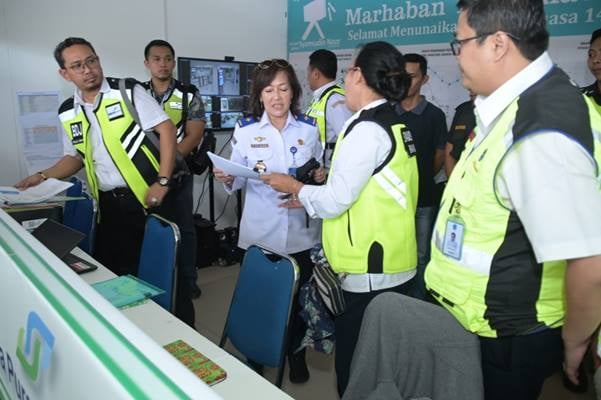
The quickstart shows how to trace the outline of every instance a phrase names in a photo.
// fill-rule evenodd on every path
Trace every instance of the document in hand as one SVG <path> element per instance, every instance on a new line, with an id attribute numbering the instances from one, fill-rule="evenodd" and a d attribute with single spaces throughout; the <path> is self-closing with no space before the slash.
<path id="1" fill-rule="evenodd" d="M 227 174 L 233 176 L 260 180 L 260 174 L 252 169 L 219 156 L 211 152 L 207 152 L 207 154 L 213 163 L 216 168 L 223 170 Z"/>
<path id="2" fill-rule="evenodd" d="M 64 191 L 74 184 L 70 182 L 66 182 L 53 178 L 49 178 L 36 186 L 30 187 L 24 190 L 19 190 L 13 187 L 5 186 L 0 186 L 0 202 L 4 204 L 30 204 L 43 202 Z"/>

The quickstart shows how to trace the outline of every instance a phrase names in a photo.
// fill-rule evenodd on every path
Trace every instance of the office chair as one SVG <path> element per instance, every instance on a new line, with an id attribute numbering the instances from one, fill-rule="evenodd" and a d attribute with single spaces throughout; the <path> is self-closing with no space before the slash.
<path id="1" fill-rule="evenodd" d="M 244 256 L 223 332 L 219 345 L 223 347 L 228 339 L 239 352 L 249 359 L 261 365 L 278 368 L 276 385 L 281 388 L 288 337 L 287 332 L 293 296 L 296 290 L 298 275 L 298 267 L 294 259 L 273 252 L 254 245 L 248 248 Z M 277 257 L 277 261 L 272 261 L 266 256 L 266 252 L 272 253 Z"/>
<path id="2" fill-rule="evenodd" d="M 96 206 L 94 201 L 88 194 L 83 191 L 83 184 L 81 180 L 76 177 L 73 177 L 69 180 L 75 184 L 68 189 L 66 195 L 70 197 L 85 197 L 82 199 L 65 201 L 63 213 L 63 224 L 81 232 L 87 236 L 77 245 L 88 254 L 92 254 L 93 249 L 96 212 Z"/>
<path id="3" fill-rule="evenodd" d="M 156 296 L 153 300 L 169 312 L 174 312 L 177 280 L 177 268 L 176 264 L 177 254 L 177 250 L 180 239 L 180 233 L 177 225 L 155 214 L 151 214 L 147 216 L 139 264 L 138 275 L 139 278 L 165 291 L 163 294 Z"/>

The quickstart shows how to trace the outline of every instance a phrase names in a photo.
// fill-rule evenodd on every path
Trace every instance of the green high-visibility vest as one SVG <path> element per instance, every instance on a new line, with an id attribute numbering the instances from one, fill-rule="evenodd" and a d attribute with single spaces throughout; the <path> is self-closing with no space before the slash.
<path id="1" fill-rule="evenodd" d="M 336 143 L 328 143 L 326 133 L 327 128 L 326 123 L 326 115 L 327 103 L 329 99 L 333 94 L 337 93 L 345 97 L 345 91 L 337 85 L 333 85 L 325 90 L 321 95 L 320 98 L 312 102 L 306 114 L 307 115 L 315 118 L 316 120 L 321 143 L 324 150 L 324 164 L 325 162 L 325 152 L 326 148 L 331 148 Z"/>
<path id="2" fill-rule="evenodd" d="M 374 108 L 363 111 L 360 115 L 339 138 L 333 155 L 332 166 L 335 171 L 340 144 L 356 124 L 363 121 L 377 122 L 389 135 L 392 143 L 391 152 L 386 161 L 376 169 L 357 199 L 348 210 L 335 218 L 323 219 L 322 238 L 325 254 L 333 270 L 338 273 L 385 273 L 389 274 L 409 271 L 417 267 L 417 252 L 415 232 L 415 215 L 418 191 L 418 175 L 414 144 L 410 133 L 400 121 L 391 104 L 385 103 Z"/>
<path id="3" fill-rule="evenodd" d="M 173 89 L 166 100 L 163 101 L 161 105 L 166 113 L 177 128 L 177 143 L 181 142 L 185 135 L 185 121 L 187 118 L 189 108 L 194 96 L 197 91 L 196 87 L 192 85 L 187 85 L 177 80 L 174 80 L 175 84 Z M 149 91 L 152 87 L 150 81 L 144 83 L 144 87 Z"/>
<path id="4" fill-rule="evenodd" d="M 101 130 L 103 143 L 121 175 L 140 203 L 146 208 L 145 196 L 149 186 L 156 182 L 159 168 L 159 152 L 146 136 L 142 128 L 135 122 L 124 101 L 118 86 L 119 79 L 107 78 L 111 91 L 99 94 L 98 104 L 94 112 Z M 89 132 L 90 124 L 84 111 L 79 104 L 76 108 L 72 96 L 62 104 L 59 110 L 59 117 L 65 132 L 80 155 L 84 163 L 88 182 L 93 197 L 98 201 L 98 184 L 94 168 Z M 126 82 L 126 92 L 131 101 L 133 97 L 133 87 L 139 83 L 129 78 Z"/>
<path id="5" fill-rule="evenodd" d="M 562 70 L 555 69 L 512 102 L 498 118 L 493 128 L 477 147 L 469 141 L 446 186 L 433 234 L 431 260 L 425 271 L 426 285 L 433 295 L 467 330 L 485 337 L 497 337 L 527 334 L 551 327 L 562 326 L 565 313 L 565 260 L 537 263 L 532 247 L 517 213 L 508 209 L 499 201 L 494 183 L 497 170 L 502 160 L 512 146 L 537 131 L 558 131 L 568 133 L 595 157 L 597 164 L 601 163 L 601 118 L 589 101 L 574 88 Z M 463 236 L 462 245 L 454 248 L 448 244 L 455 240 L 447 230 L 454 232 L 459 225 Z M 561 104 L 550 103 L 548 98 L 562 98 Z"/>

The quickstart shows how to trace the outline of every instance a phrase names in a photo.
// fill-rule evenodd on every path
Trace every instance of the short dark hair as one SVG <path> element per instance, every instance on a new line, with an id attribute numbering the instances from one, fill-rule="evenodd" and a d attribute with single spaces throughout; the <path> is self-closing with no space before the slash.
<path id="1" fill-rule="evenodd" d="M 270 59 L 259 63 L 255 68 L 252 74 L 252 81 L 250 99 L 250 110 L 253 117 L 257 119 L 261 118 L 264 110 L 264 107 L 261 101 L 261 94 L 264 89 L 271 84 L 278 72 L 284 71 L 287 75 L 292 93 L 290 111 L 295 115 L 300 115 L 300 110 L 299 101 L 302 94 L 302 89 L 293 67 L 286 60 L 280 59 Z"/>
<path id="2" fill-rule="evenodd" d="M 409 53 L 404 55 L 405 62 L 418 63 L 423 76 L 427 75 L 427 59 L 423 56 L 419 54 L 415 53 Z"/>
<path id="3" fill-rule="evenodd" d="M 601 37 L 601 28 L 594 31 L 593 32 L 591 36 L 590 43 L 591 45 L 597 38 Z"/>
<path id="4" fill-rule="evenodd" d="M 363 46 L 359 51 L 355 59 L 355 67 L 359 68 L 366 82 L 366 85 L 389 101 L 400 101 L 405 97 L 411 82 L 411 80 L 405 69 L 405 59 L 399 50 L 389 43 L 380 41 L 369 43 Z"/>
<path id="5" fill-rule="evenodd" d="M 457 4 L 458 9 L 466 12 L 468 24 L 474 29 L 477 35 L 485 35 L 500 31 L 508 33 L 524 57 L 530 60 L 536 59 L 548 48 L 549 40 L 549 34 L 547 30 L 543 0 L 459 0 Z M 478 39 L 480 43 L 485 40 L 485 37 Z"/>
<path id="6" fill-rule="evenodd" d="M 82 38 L 78 37 L 68 37 L 57 45 L 54 51 L 54 57 L 58 64 L 61 69 L 64 69 L 65 67 L 63 55 L 63 51 L 67 48 L 76 45 L 84 45 L 90 48 L 96 56 L 96 53 L 94 48 L 90 42 Z"/>
<path id="7" fill-rule="evenodd" d="M 152 47 L 168 47 L 173 57 L 175 57 L 175 53 L 174 49 L 170 43 L 164 40 L 160 39 L 156 39 L 151 41 L 145 46 L 144 53 L 145 60 L 148 60 L 148 58 L 150 51 Z"/>
<path id="8" fill-rule="evenodd" d="M 338 67 L 337 64 L 337 59 L 336 55 L 332 51 L 324 49 L 320 49 L 313 52 L 309 57 L 309 66 L 312 68 L 316 68 L 326 77 L 330 79 L 335 79 L 336 77 Z"/>

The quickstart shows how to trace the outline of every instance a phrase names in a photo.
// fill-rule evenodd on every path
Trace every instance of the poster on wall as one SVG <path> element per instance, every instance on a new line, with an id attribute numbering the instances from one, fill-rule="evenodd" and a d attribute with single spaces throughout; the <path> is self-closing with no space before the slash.
<path id="1" fill-rule="evenodd" d="M 449 123 L 457 105 L 468 99 L 467 91 L 462 87 L 460 75 L 455 58 L 452 54 L 449 43 L 454 37 L 458 15 L 456 0 L 434 1 L 413 0 L 393 1 L 343 0 L 288 0 L 288 58 L 299 75 L 303 88 L 302 106 L 306 109 L 312 95 L 306 81 L 306 72 L 309 54 L 318 49 L 326 48 L 337 54 L 339 62 L 338 80 L 342 80 L 344 72 L 351 62 L 356 49 L 363 44 L 374 41 L 386 41 L 394 45 L 403 53 L 417 53 L 427 57 L 429 81 L 422 89 L 423 94 L 446 113 Z M 587 69 L 586 61 L 590 32 L 601 27 L 601 2 L 593 0 L 544 0 L 547 17 L 547 26 L 551 36 L 549 52 L 554 61 L 569 74 L 579 86 L 589 85 L 594 79 Z"/>
<path id="2" fill-rule="evenodd" d="M 59 92 L 17 92 L 17 102 L 19 110 L 20 138 L 21 149 L 27 170 L 27 175 L 43 170 L 57 162 L 63 155 L 62 139 L 63 133 L 56 113 L 59 107 Z"/>

